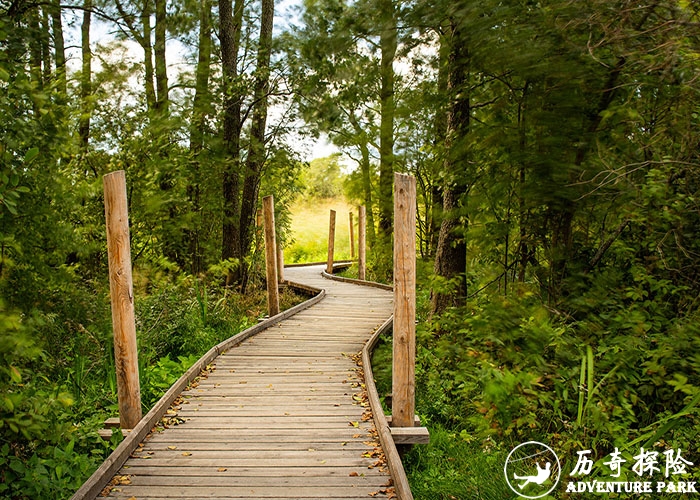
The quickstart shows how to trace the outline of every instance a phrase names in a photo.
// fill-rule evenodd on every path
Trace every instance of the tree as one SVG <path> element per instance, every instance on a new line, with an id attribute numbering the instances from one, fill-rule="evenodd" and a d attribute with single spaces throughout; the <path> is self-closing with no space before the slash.
<path id="1" fill-rule="evenodd" d="M 452 19 L 448 32 L 450 52 L 446 64 L 448 69 L 447 90 L 450 100 L 445 136 L 444 183 L 442 189 L 442 217 L 435 257 L 435 274 L 447 280 L 456 280 L 455 286 L 448 291 L 432 291 L 432 314 L 442 313 L 449 307 L 463 304 L 466 297 L 466 230 L 463 225 L 466 221 L 462 209 L 463 196 L 467 193 L 468 173 L 470 169 L 468 160 L 470 153 L 468 146 L 471 118 L 471 104 L 470 79 L 471 65 L 468 40 L 466 36 L 466 27 L 459 19 Z"/>
<path id="2" fill-rule="evenodd" d="M 242 26 L 243 12 L 243 0 L 236 0 L 233 9 L 230 0 L 219 0 L 220 32 L 224 94 L 222 123 L 225 154 L 225 164 L 223 176 L 223 226 L 222 261 L 240 259 L 242 254 L 239 219 L 240 209 L 239 191 L 240 187 L 240 163 L 241 105 L 242 97 L 238 85 L 238 56 Z M 227 280 L 229 283 L 240 279 L 241 275 L 230 272 Z"/>
<path id="3" fill-rule="evenodd" d="M 256 70 L 253 97 L 253 104 L 252 119 L 241 201 L 240 224 L 240 244 L 246 255 L 251 246 L 260 184 L 266 153 L 265 149 L 268 106 L 268 95 L 270 91 L 270 61 L 272 50 L 272 44 L 274 9 L 274 0 L 262 0 L 262 6 Z M 247 278 L 247 271 L 244 271 L 243 278 L 244 285 Z"/>

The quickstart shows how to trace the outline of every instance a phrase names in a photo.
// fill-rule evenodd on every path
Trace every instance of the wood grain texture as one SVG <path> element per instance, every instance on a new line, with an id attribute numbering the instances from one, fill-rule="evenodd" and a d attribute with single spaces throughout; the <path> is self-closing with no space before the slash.
<path id="1" fill-rule="evenodd" d="M 416 182 L 414 177 L 404 174 L 396 173 L 394 195 L 394 312 L 392 390 L 392 427 L 410 427 L 414 426 L 415 402 L 415 333 L 416 299 L 415 295 L 416 275 Z"/>
<path id="2" fill-rule="evenodd" d="M 355 247 L 354 228 L 353 213 L 349 211 L 349 237 L 350 247 L 351 259 L 355 259 Z"/>
<path id="3" fill-rule="evenodd" d="M 359 206 L 358 221 L 358 280 L 365 280 L 366 276 L 366 210 L 365 206 Z"/>
<path id="4" fill-rule="evenodd" d="M 336 210 L 330 210 L 329 221 L 328 249 L 326 272 L 332 275 L 333 271 L 334 252 L 335 240 Z"/>
<path id="5" fill-rule="evenodd" d="M 134 309 L 133 281 L 132 276 L 126 181 L 124 171 L 117 171 L 103 176 L 108 256 L 108 262 L 114 343 L 115 363 L 120 419 L 120 424 L 123 429 L 133 429 L 142 417 Z"/>
<path id="6" fill-rule="evenodd" d="M 265 242 L 266 270 L 268 312 L 271 317 L 279 313 L 279 302 L 278 273 L 277 269 L 278 261 L 275 229 L 274 200 L 273 195 L 263 197 L 264 236 Z"/>
<path id="7" fill-rule="evenodd" d="M 286 268 L 288 280 L 326 289 L 325 298 L 313 306 L 260 332 L 208 362 L 212 370 L 183 392 L 165 416 L 170 423 L 144 440 L 116 474 L 109 498 L 246 498 L 287 499 L 318 498 L 364 499 L 390 487 L 391 475 L 380 458 L 382 451 L 363 389 L 364 382 L 356 362 L 357 355 L 371 335 L 392 313 L 392 293 L 387 290 L 326 280 L 321 275 L 324 264 L 313 268 Z"/>

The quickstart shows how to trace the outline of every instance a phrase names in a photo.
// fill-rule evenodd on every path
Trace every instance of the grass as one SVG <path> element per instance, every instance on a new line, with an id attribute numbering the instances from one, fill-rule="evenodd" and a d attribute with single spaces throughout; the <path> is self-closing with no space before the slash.
<path id="1" fill-rule="evenodd" d="M 305 200 L 295 203 L 291 208 L 292 217 L 291 232 L 292 240 L 285 249 L 285 262 L 293 263 L 326 262 L 328 255 L 329 210 L 336 210 L 336 223 L 334 260 L 345 260 L 351 258 L 349 235 L 349 212 L 355 212 L 355 208 L 342 199 L 335 198 L 333 199 L 319 199 Z M 354 213 L 354 225 L 357 225 L 357 217 Z M 355 241 L 357 241 L 357 228 L 355 227 Z"/>

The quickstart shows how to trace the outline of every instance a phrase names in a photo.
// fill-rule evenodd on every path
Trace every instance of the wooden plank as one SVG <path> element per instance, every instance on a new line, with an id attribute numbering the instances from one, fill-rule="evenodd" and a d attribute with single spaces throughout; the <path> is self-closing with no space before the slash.
<path id="1" fill-rule="evenodd" d="M 407 444 L 427 444 L 430 442 L 430 438 L 428 430 L 426 427 L 393 427 L 390 428 L 394 443 L 398 445 Z"/>
<path id="2" fill-rule="evenodd" d="M 239 487 L 220 487 L 210 486 L 204 487 L 172 486 L 140 487 L 136 486 L 127 488 L 121 487 L 121 491 L 115 491 L 114 498 L 135 497 L 139 499 L 152 498 L 243 498 L 247 499 L 254 498 L 265 498 L 276 497 L 289 499 L 316 498 L 324 499 L 341 498 L 367 498 L 373 488 L 347 487 L 338 487 L 330 489 L 323 486 L 313 487 L 299 487 L 290 492 L 290 486 L 260 486 L 251 485 Z"/>
<path id="3" fill-rule="evenodd" d="M 307 486 L 332 488 L 339 487 L 368 487 L 376 488 L 387 485 L 387 477 L 375 475 L 371 476 L 364 475 L 364 469 L 354 469 L 344 476 L 337 475 L 329 477 L 308 477 L 301 475 L 253 476 L 256 486 L 284 486 L 297 488 Z M 234 470 L 219 471 L 212 469 L 207 476 L 192 476 L 183 478 L 182 476 L 146 475 L 136 475 L 130 476 L 131 486 L 170 486 L 176 484 L 180 484 L 185 480 L 187 486 L 213 486 L 230 487 L 251 485 L 251 476 L 238 476 Z M 350 476 L 350 472 L 356 472 L 358 476 Z"/>
<path id="4" fill-rule="evenodd" d="M 190 467 L 154 467 L 145 462 L 143 466 L 125 468 L 120 471 L 121 475 L 158 476 L 175 477 L 179 476 L 194 477 L 211 476 L 214 472 L 218 476 L 234 475 L 238 477 L 253 477 L 257 478 L 274 477 L 287 477 L 302 476 L 308 478 L 326 478 L 331 479 L 335 477 L 381 477 L 384 481 L 388 481 L 388 476 L 378 468 L 355 467 L 351 466 L 341 467 L 333 467 L 323 466 L 306 469 L 295 467 L 278 467 L 274 468 L 260 467 L 242 467 L 219 472 L 219 468 L 213 469 L 209 468 L 203 469 L 198 469 Z M 359 476 L 350 476 L 354 471 Z"/>

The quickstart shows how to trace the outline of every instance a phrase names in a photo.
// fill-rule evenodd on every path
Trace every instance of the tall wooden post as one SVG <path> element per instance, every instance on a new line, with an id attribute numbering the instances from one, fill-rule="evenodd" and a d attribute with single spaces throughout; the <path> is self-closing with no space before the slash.
<path id="1" fill-rule="evenodd" d="M 264 235 L 265 239 L 266 272 L 268 312 L 270 317 L 279 314 L 279 296 L 277 272 L 277 253 L 275 227 L 274 206 L 274 200 L 272 194 L 263 198 Z"/>
<path id="2" fill-rule="evenodd" d="M 349 211 L 349 231 L 350 247 L 351 259 L 355 259 L 355 243 L 354 234 L 353 213 Z"/>
<path id="3" fill-rule="evenodd" d="M 277 263 L 278 279 L 278 283 L 283 283 L 284 279 L 284 255 L 282 245 L 279 241 L 277 247 Z"/>
<path id="4" fill-rule="evenodd" d="M 365 206 L 359 206 L 358 223 L 358 277 L 361 281 L 366 279 L 366 211 Z"/>
<path id="5" fill-rule="evenodd" d="M 116 374 L 120 420 L 120 426 L 124 429 L 133 429 L 141 419 L 142 415 L 134 309 L 134 302 L 130 247 L 130 240 L 125 172 L 121 170 L 105 175 L 103 179 L 104 189 L 108 261 L 112 315 Z"/>
<path id="6" fill-rule="evenodd" d="M 392 427 L 413 427 L 415 410 L 415 328 L 416 306 L 415 288 L 416 282 L 416 182 L 414 177 L 396 172 L 395 176 L 394 211 L 394 310 L 393 333 L 392 408 Z"/>
<path id="7" fill-rule="evenodd" d="M 333 274 L 334 248 L 335 238 L 336 210 L 330 210 L 329 232 L 328 241 L 328 255 L 326 272 L 329 274 Z"/>

